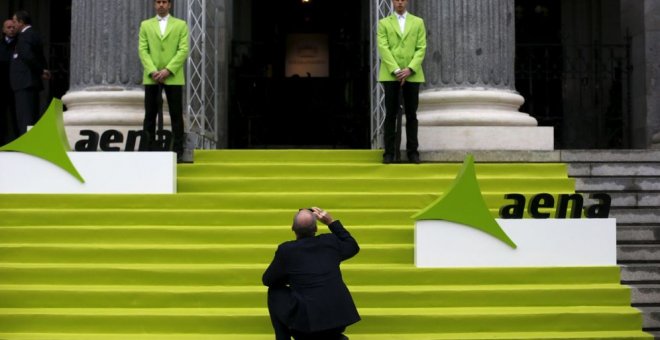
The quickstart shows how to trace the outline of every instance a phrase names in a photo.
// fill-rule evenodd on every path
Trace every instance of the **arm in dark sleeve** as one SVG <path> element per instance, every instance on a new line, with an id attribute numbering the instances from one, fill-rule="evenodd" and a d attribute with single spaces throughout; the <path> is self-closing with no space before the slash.
<path id="1" fill-rule="evenodd" d="M 286 277 L 287 277 L 285 269 L 280 248 L 278 247 L 273 260 L 262 276 L 262 283 L 266 286 L 280 286 L 286 284 Z"/>
<path id="2" fill-rule="evenodd" d="M 339 243 L 341 256 L 342 261 L 346 260 L 354 256 L 358 253 L 360 249 L 357 242 L 351 235 L 344 227 L 339 220 L 336 220 L 331 223 L 328 226 L 331 232 L 339 239 Z"/>
<path id="3" fill-rule="evenodd" d="M 16 48 L 16 52 L 21 60 L 36 74 L 42 75 L 40 74 L 46 69 L 45 60 L 41 39 L 36 35 L 31 35 L 24 43 L 18 42 Z"/>

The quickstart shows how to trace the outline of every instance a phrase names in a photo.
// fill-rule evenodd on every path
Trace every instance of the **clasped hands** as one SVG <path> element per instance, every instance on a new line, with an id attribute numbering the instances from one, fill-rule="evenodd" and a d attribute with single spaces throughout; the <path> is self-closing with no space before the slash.
<path id="1" fill-rule="evenodd" d="M 400 70 L 395 74 L 398 81 L 400 81 L 401 85 L 403 85 L 408 77 L 412 74 L 412 70 L 410 68 L 406 67 L 406 68 Z"/>
<path id="2" fill-rule="evenodd" d="M 167 78 L 171 75 L 171 73 L 168 69 L 165 69 L 151 73 L 151 77 L 155 82 L 163 84 Z"/>

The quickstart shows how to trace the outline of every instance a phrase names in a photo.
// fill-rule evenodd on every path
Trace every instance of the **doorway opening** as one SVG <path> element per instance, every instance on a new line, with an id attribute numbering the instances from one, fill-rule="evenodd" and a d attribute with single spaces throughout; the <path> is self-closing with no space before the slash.
<path id="1" fill-rule="evenodd" d="M 236 2 L 234 6 L 234 23 L 230 65 L 228 134 L 229 148 L 347 148 L 351 149 L 370 148 L 370 66 L 368 0 L 355 1 L 347 8 L 337 6 L 337 2 L 326 0 L 249 0 Z"/>
<path id="2" fill-rule="evenodd" d="M 516 88 L 526 100 L 521 110 L 535 117 L 541 126 L 553 126 L 555 133 L 555 149 L 613 149 L 630 147 L 630 123 L 631 101 L 630 94 L 631 86 L 630 41 L 621 31 L 619 23 L 620 9 L 608 0 L 602 0 L 585 2 L 546 0 L 516 0 Z"/>

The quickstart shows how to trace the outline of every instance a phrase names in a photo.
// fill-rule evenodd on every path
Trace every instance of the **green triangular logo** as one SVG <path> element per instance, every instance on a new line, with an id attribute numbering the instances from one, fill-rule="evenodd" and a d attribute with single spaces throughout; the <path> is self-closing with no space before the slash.
<path id="1" fill-rule="evenodd" d="M 67 153 L 70 149 L 69 143 L 64 129 L 63 118 L 63 106 L 61 101 L 57 99 L 53 99 L 47 110 L 39 121 L 26 133 L 12 142 L 4 146 L 0 147 L 0 151 L 13 151 L 25 153 L 48 161 L 58 166 L 66 171 L 83 183 L 85 182 L 69 158 Z"/>
<path id="2" fill-rule="evenodd" d="M 416 220 L 443 220 L 457 223 L 469 226 L 477 229 L 489 234 L 505 243 L 514 249 L 518 247 L 508 236 L 491 215 L 483 197 L 477 181 L 474 163 L 474 159 L 472 155 L 468 155 L 464 161 L 463 166 L 447 192 L 426 208 L 411 217 Z"/>

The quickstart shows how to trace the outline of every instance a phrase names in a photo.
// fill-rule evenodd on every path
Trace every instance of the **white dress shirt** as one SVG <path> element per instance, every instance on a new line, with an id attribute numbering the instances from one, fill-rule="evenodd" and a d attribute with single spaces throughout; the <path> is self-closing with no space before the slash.
<path id="1" fill-rule="evenodd" d="M 405 24 L 407 13 L 407 11 L 403 13 L 405 14 L 400 15 L 397 13 L 396 13 L 400 28 L 402 34 L 403 33 L 405 32 Z"/>
<path id="2" fill-rule="evenodd" d="M 164 35 L 166 30 L 168 18 L 169 18 L 169 15 L 165 16 L 166 17 L 161 17 L 157 15 L 157 18 L 159 22 L 160 27 L 161 35 Z"/>

